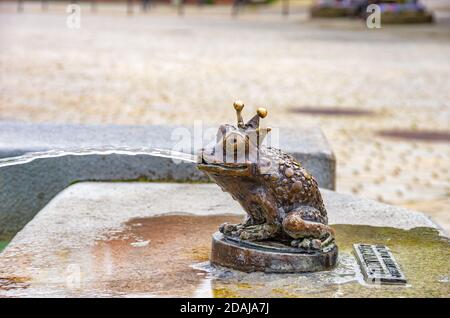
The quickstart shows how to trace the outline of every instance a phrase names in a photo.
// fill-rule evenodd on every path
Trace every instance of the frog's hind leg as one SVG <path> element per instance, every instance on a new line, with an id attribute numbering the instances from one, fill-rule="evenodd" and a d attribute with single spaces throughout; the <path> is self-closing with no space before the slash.
<path id="1" fill-rule="evenodd" d="M 305 206 L 288 213 L 284 219 L 282 225 L 284 232 L 294 239 L 291 244 L 296 247 L 301 247 L 307 249 L 321 249 L 334 242 L 334 231 L 332 228 L 325 224 L 304 219 L 305 215 L 311 215 L 319 211 L 314 208 L 307 206 Z"/>

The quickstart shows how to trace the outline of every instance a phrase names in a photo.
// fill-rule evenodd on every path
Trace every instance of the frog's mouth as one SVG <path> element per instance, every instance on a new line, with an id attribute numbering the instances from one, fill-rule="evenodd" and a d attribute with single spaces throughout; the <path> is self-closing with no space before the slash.
<path id="1" fill-rule="evenodd" d="M 248 172 L 251 167 L 251 163 L 230 163 L 220 162 L 213 160 L 210 161 L 206 156 L 202 154 L 200 159 L 201 159 L 197 165 L 198 169 L 207 172 L 217 173 L 238 172 Z"/>

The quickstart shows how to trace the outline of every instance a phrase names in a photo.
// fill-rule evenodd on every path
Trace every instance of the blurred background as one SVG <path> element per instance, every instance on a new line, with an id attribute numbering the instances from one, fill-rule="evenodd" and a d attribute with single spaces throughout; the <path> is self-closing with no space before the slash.
<path id="1" fill-rule="evenodd" d="M 236 1 L 232 0 L 176 1 L 102 1 L 87 2 L 43 1 L 0 1 L 0 121 L 101 124 L 175 124 L 192 125 L 195 119 L 213 125 L 236 120 L 230 106 L 236 98 L 246 102 L 245 114 L 248 118 L 257 106 L 266 106 L 270 113 L 265 122 L 272 127 L 321 126 L 334 150 L 337 160 L 337 191 L 423 211 L 430 215 L 450 233 L 450 0 L 394 1 L 318 1 L 304 0 Z M 373 2 L 381 9 L 381 28 L 368 28 L 366 7 Z"/>

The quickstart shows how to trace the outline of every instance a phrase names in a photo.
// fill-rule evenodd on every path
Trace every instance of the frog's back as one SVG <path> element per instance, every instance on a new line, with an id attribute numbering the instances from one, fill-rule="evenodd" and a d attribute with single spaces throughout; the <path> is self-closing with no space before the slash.
<path id="1" fill-rule="evenodd" d="M 304 219 L 316 222 L 327 224 L 327 213 L 316 181 L 308 171 L 292 156 L 274 148 L 266 148 L 263 153 L 265 158 L 271 161 L 270 167 L 263 176 L 264 182 L 267 188 L 271 190 L 279 205 L 286 212 L 292 211 L 301 206 L 309 206 L 315 208 L 316 212 L 310 212 L 304 215 Z"/>

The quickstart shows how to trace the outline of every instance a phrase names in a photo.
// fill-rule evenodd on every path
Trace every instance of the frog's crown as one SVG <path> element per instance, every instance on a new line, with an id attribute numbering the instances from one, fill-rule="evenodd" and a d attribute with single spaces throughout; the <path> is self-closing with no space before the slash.
<path id="1" fill-rule="evenodd" d="M 242 115 L 242 111 L 244 107 L 244 102 L 237 100 L 239 101 L 235 101 L 233 105 L 237 115 L 237 124 L 238 128 L 243 130 L 247 133 L 256 132 L 260 137 L 262 141 L 266 135 L 271 131 L 271 127 L 263 128 L 264 129 L 259 128 L 259 124 L 260 118 L 265 118 L 268 112 L 265 108 L 261 107 L 257 109 L 257 114 L 253 117 L 245 124 L 244 123 Z"/>

